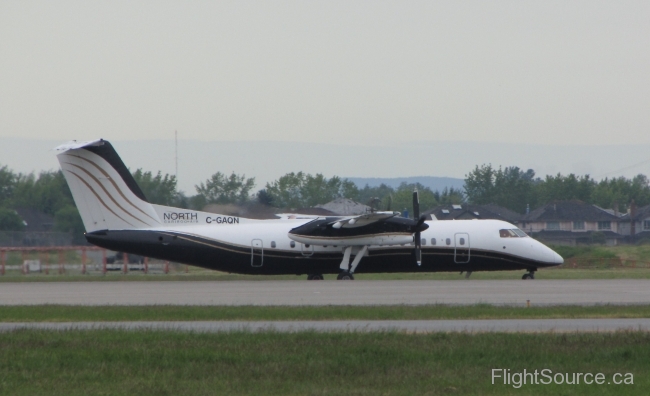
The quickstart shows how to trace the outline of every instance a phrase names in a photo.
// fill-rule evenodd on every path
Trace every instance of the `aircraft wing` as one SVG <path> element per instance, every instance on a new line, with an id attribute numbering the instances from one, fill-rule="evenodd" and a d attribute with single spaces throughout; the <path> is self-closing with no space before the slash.
<path id="1" fill-rule="evenodd" d="M 338 219 L 329 223 L 332 224 L 332 228 L 336 229 L 345 228 L 355 228 L 364 226 L 390 218 L 394 217 L 400 214 L 400 212 L 375 212 L 351 217 L 347 217 L 342 219 Z"/>

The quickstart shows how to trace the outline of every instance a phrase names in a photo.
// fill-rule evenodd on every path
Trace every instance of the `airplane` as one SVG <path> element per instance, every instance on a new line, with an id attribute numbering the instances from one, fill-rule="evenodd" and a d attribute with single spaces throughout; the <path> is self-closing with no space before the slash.
<path id="1" fill-rule="evenodd" d="M 465 272 L 467 277 L 475 271 L 526 270 L 521 279 L 533 279 L 537 269 L 562 265 L 563 259 L 556 252 L 530 237 L 514 225 L 500 220 L 467 220 L 439 221 L 420 216 L 417 190 L 413 195 L 414 219 L 400 217 L 399 212 L 377 211 L 355 216 L 336 216 L 280 215 L 278 219 L 260 220 L 165 206 L 150 203 L 111 144 L 105 139 L 83 142 L 71 141 L 55 148 L 60 165 L 84 224 L 86 241 L 103 248 L 231 273 L 267 275 L 274 274 L 307 275 L 307 280 L 323 280 L 323 274 L 338 274 L 338 280 L 353 280 L 356 273 L 439 272 Z"/>

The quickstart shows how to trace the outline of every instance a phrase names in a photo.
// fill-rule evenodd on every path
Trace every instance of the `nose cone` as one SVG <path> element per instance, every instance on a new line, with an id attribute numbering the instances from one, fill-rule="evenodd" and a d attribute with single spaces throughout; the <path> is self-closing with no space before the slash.
<path id="1" fill-rule="evenodd" d="M 557 253 L 551 249 L 547 247 L 548 251 L 547 256 L 550 256 L 550 262 L 556 265 L 560 265 L 564 263 L 564 259 Z"/>

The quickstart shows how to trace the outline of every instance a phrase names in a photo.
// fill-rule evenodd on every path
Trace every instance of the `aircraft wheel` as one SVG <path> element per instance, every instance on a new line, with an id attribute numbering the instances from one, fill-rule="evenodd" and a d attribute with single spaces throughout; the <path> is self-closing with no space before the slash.
<path id="1" fill-rule="evenodd" d="M 354 280 L 354 277 L 352 273 L 345 271 L 338 274 L 340 275 L 337 276 L 337 280 Z"/>
<path id="2" fill-rule="evenodd" d="M 534 274 L 530 273 L 527 273 L 522 276 L 523 281 L 524 280 L 529 279 L 534 279 Z"/>
<path id="3" fill-rule="evenodd" d="M 307 278 L 307 280 L 324 280 L 324 278 L 322 274 L 309 274 Z"/>

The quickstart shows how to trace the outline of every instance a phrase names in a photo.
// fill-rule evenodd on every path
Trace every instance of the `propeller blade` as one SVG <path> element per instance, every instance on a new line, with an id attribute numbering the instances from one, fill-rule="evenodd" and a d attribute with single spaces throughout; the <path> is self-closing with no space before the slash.
<path id="1" fill-rule="evenodd" d="M 414 228 L 415 228 L 417 232 L 420 232 L 425 230 L 428 229 L 428 225 L 423 225 L 426 220 L 426 215 L 422 215 L 418 220 Z"/>
<path id="2" fill-rule="evenodd" d="M 418 220 L 414 228 L 416 229 L 414 236 L 415 254 L 417 265 L 421 267 L 421 231 L 428 229 L 428 225 L 424 225 L 426 218 L 424 215 L 420 216 L 419 197 L 418 189 L 414 189 L 413 196 L 413 219 L 418 219 Z"/>
<path id="3" fill-rule="evenodd" d="M 416 188 L 413 193 L 413 218 L 415 219 L 420 217 L 419 197 L 418 191 Z"/>
<path id="4" fill-rule="evenodd" d="M 415 247 L 415 253 L 416 261 L 418 266 L 421 266 L 421 236 L 419 231 L 417 232 L 416 232 L 414 237 Z"/>

